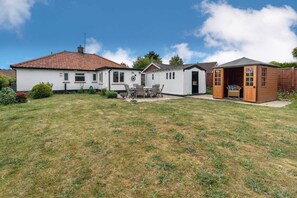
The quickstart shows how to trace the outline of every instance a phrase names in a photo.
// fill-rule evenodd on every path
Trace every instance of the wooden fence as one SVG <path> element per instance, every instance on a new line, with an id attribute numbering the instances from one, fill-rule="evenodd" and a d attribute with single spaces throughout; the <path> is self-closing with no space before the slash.
<path id="1" fill-rule="evenodd" d="M 289 92 L 294 90 L 297 91 L 297 68 L 281 68 L 277 70 L 279 71 L 278 74 L 278 90 L 281 91 Z"/>

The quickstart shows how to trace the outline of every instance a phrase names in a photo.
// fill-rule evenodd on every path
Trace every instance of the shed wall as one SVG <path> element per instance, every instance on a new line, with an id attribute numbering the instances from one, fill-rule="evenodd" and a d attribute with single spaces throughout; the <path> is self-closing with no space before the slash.
<path id="1" fill-rule="evenodd" d="M 278 76 L 278 72 L 277 68 L 262 66 L 258 66 L 257 73 L 257 102 L 262 103 L 260 102 L 264 102 L 273 101 L 277 99 L 277 90 Z M 267 75 L 266 86 L 262 86 L 262 68 L 267 68 Z"/>

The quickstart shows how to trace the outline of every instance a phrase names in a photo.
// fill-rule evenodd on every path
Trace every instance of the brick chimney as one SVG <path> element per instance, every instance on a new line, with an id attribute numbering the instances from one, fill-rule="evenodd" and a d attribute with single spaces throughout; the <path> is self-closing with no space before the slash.
<path id="1" fill-rule="evenodd" d="M 77 46 L 77 52 L 83 54 L 84 52 L 84 47 L 81 46 L 81 44 L 78 48 Z"/>

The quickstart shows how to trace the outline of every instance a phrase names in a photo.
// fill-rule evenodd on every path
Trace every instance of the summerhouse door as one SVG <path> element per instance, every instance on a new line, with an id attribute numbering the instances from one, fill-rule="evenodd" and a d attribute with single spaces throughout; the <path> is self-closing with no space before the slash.
<path id="1" fill-rule="evenodd" d="M 221 99 L 224 98 L 224 69 L 220 68 L 222 69 L 214 69 L 213 72 L 213 98 Z"/>
<path id="2" fill-rule="evenodd" d="M 257 67 L 255 66 L 245 66 L 244 69 L 244 88 L 243 93 L 244 97 L 243 98 L 244 101 L 252 102 L 256 102 L 257 97 L 256 99 L 257 91 L 256 93 L 257 86 L 256 88 L 257 81 L 257 77 L 256 79 L 257 73 Z"/>

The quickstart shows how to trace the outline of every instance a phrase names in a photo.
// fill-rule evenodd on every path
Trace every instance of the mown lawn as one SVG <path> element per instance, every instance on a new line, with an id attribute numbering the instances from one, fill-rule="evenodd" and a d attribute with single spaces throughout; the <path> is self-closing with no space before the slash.
<path id="1" fill-rule="evenodd" d="M 195 99 L 183 99 L 150 103 L 130 103 L 120 100 L 109 100 L 96 95 L 77 95 L 55 95 L 51 98 L 31 101 L 31 103 L 0 107 L 0 197 L 204 197 L 297 197 L 297 109 L 292 107 L 280 108 L 272 108 L 213 101 L 207 101 Z"/>

